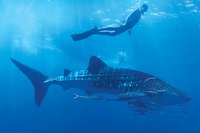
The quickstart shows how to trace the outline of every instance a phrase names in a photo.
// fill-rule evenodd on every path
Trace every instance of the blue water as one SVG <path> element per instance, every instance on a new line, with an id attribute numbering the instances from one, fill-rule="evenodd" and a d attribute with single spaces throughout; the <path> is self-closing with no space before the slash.
<path id="1" fill-rule="evenodd" d="M 126 133 L 130 132 L 139 133 L 178 133 L 200 133 L 199 121 L 200 117 L 200 87 L 199 83 L 200 67 L 200 0 L 128 0 L 45 0 L 41 1 L 31 0 L 0 0 L 0 7 L 0 91 L 0 133 L 81 133 Z M 152 74 L 168 82 L 174 86 L 186 92 L 193 99 L 186 106 L 185 113 L 180 113 L 180 111 L 175 111 L 169 114 L 160 115 L 148 113 L 144 115 L 136 114 L 128 107 L 126 103 L 89 100 L 76 100 L 72 98 L 73 93 L 77 93 L 84 94 L 79 90 L 73 89 L 68 91 L 64 91 L 58 86 L 51 86 L 40 108 L 37 108 L 34 102 L 34 90 L 30 81 L 10 62 L 10 57 L 14 58 L 36 69 L 49 76 L 53 76 L 62 75 L 65 68 L 72 70 L 78 70 L 87 68 L 89 58 L 93 55 L 97 56 L 102 59 L 109 65 L 115 67 L 123 67 L 137 70 Z M 90 38 L 74 43 L 70 37 L 71 33 L 78 33 L 90 29 L 95 26 L 101 27 L 112 24 L 119 25 L 131 11 L 139 7 L 144 2 L 149 5 L 149 10 L 144 15 L 136 26 L 132 30 L 131 36 L 126 32 L 114 37 L 100 36 L 91 36 Z M 119 63 L 122 58 L 123 62 Z"/>

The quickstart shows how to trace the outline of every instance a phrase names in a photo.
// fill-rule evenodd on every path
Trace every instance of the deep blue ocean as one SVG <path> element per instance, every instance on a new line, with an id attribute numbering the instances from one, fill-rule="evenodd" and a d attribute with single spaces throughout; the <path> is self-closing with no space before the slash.
<path id="1" fill-rule="evenodd" d="M 0 103 L 0 133 L 200 133 L 200 61 L 200 0 L 40 0 L 1 0 L 0 3 Z M 186 104 L 183 111 L 178 109 L 165 114 L 155 114 L 153 113 L 141 114 L 134 113 L 130 107 L 124 102 L 112 102 L 97 100 L 90 100 L 72 99 L 74 93 L 85 94 L 81 90 L 75 89 L 71 89 L 64 92 L 60 86 L 51 85 L 42 104 L 39 108 L 35 105 L 34 96 L 34 89 L 31 83 L 23 73 L 13 65 L 9 58 L 14 58 L 25 64 L 34 68 L 51 77 L 63 74 L 63 69 L 76 70 L 87 69 L 89 58 L 93 55 L 99 57 L 103 60 L 110 66 L 127 68 L 142 71 L 156 76 L 185 92 L 193 99 Z M 130 12 L 137 8 L 144 3 L 148 4 L 149 10 L 144 14 L 139 22 L 132 30 L 131 35 L 126 32 L 114 37 L 95 35 L 83 40 L 74 42 L 69 35 L 82 32 L 97 26 L 102 27 L 109 25 L 118 25 L 122 23 Z"/>

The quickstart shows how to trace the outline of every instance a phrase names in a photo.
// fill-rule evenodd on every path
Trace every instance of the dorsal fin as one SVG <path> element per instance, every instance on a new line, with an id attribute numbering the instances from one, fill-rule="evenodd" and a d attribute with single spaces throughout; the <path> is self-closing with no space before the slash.
<path id="1" fill-rule="evenodd" d="M 67 75 L 68 77 L 68 75 L 71 71 L 67 69 L 64 69 L 64 74 L 62 75 L 66 77 Z"/>
<path id="2" fill-rule="evenodd" d="M 94 74 L 99 73 L 99 71 L 109 66 L 106 65 L 108 64 L 106 64 L 101 60 L 95 56 L 91 56 L 88 67 L 87 69 L 89 73 Z"/>

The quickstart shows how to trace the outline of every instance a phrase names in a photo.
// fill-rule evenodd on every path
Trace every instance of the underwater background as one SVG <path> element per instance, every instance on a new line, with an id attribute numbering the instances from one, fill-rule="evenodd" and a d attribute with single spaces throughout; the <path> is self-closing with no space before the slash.
<path id="1" fill-rule="evenodd" d="M 139 133 L 175 133 L 179 132 L 184 133 L 200 133 L 200 126 L 199 122 L 200 116 L 200 69 L 200 0 L 92 0 L 1 0 L 0 3 L 0 103 L 0 133 L 76 133 L 82 132 L 85 133 L 126 133 L 130 132 Z M 98 56 L 108 64 L 113 67 L 121 67 L 138 70 L 144 72 L 154 75 L 164 80 L 174 86 L 186 92 L 192 99 L 184 108 L 165 114 L 154 114 L 148 113 L 143 115 L 134 113 L 125 102 L 112 102 L 89 100 L 76 100 L 72 98 L 73 93 L 85 94 L 82 91 L 75 89 L 64 91 L 58 86 L 51 86 L 40 108 L 35 105 L 34 98 L 34 90 L 30 81 L 14 66 L 10 60 L 11 57 L 16 59 L 36 69 L 49 76 L 53 76 L 62 75 L 64 69 L 77 70 L 86 69 L 88 64 L 89 58 L 93 55 Z M 144 3 L 148 4 L 149 8 L 148 12 L 144 14 L 138 24 L 133 28 L 130 36 L 125 32 L 115 37 L 101 36 L 93 36 L 81 41 L 73 42 L 70 35 L 74 33 L 79 33 L 97 26 L 118 25 L 123 22 L 127 15 Z"/>

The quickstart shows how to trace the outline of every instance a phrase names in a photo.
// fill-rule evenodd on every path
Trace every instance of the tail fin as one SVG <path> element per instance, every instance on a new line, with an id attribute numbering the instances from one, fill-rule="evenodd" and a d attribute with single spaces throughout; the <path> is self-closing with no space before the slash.
<path id="1" fill-rule="evenodd" d="M 23 64 L 14 59 L 11 58 L 11 61 L 25 74 L 32 83 L 34 87 L 35 91 L 35 101 L 37 106 L 39 107 L 41 104 L 47 92 L 48 88 L 50 84 L 45 84 L 44 82 L 48 77 L 43 75 L 42 73 Z"/>

